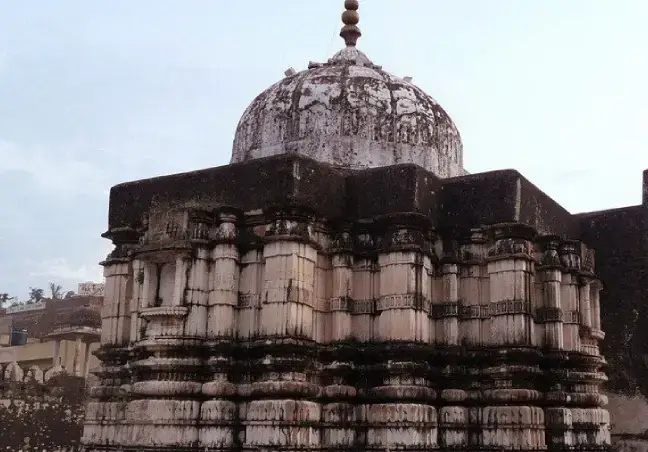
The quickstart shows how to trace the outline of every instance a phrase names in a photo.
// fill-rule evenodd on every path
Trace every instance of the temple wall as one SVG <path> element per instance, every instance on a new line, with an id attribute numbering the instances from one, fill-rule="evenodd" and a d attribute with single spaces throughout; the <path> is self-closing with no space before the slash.
<path id="1" fill-rule="evenodd" d="M 600 306 L 602 329 L 606 331 L 606 336 L 600 347 L 609 363 L 608 374 L 609 380 L 605 386 L 609 401 L 608 409 L 610 413 L 612 438 L 618 450 L 640 452 L 648 450 L 648 361 L 648 282 L 647 274 L 648 268 L 648 171 L 644 171 L 642 205 L 579 215 L 583 240 L 596 249 L 597 271 L 603 283 Z"/>
<path id="2" fill-rule="evenodd" d="M 331 230 L 302 211 L 276 212 L 270 222 L 222 211 L 215 220 L 200 212 L 171 212 L 161 219 L 151 214 L 146 232 L 137 244 L 121 244 L 105 264 L 106 286 L 100 376 L 102 382 L 91 390 L 83 441 L 98 447 L 186 447 L 227 450 L 239 444 L 243 451 L 273 448 L 360 450 L 456 448 L 477 445 L 483 448 L 533 450 L 577 445 L 585 451 L 609 444 L 609 414 L 603 407 L 608 399 L 597 388 L 606 379 L 601 373 L 599 299 L 600 284 L 594 273 L 594 254 L 579 242 L 540 236 L 528 227 L 513 224 L 484 228 L 461 240 L 435 235 L 420 217 L 404 216 L 384 220 L 378 232 Z M 543 350 L 550 363 L 541 364 L 538 350 Z"/>
<path id="3" fill-rule="evenodd" d="M 626 446 L 628 450 L 648 450 L 645 442 L 648 437 L 648 405 L 645 398 L 648 394 L 648 283 L 648 195 L 648 172 L 644 172 L 644 197 L 642 205 L 581 215 L 580 220 L 584 238 L 597 250 L 598 272 L 605 285 L 601 293 L 601 315 L 602 327 L 608 334 L 600 346 L 610 365 L 608 370 L 609 380 L 606 386 L 610 400 L 609 410 L 612 418 L 611 431 L 613 439 Z"/>

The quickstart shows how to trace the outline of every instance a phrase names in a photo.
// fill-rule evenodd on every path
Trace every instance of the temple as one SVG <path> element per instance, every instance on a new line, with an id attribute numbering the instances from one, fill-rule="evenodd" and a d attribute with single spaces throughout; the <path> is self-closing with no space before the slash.
<path id="1" fill-rule="evenodd" d="M 468 175 L 463 166 L 463 149 L 457 128 L 443 108 L 409 80 L 390 75 L 358 50 L 358 1 L 346 0 L 342 33 L 346 46 L 326 63 L 311 63 L 306 71 L 287 71 L 286 77 L 259 95 L 242 116 L 235 135 L 231 165 L 121 184 L 111 189 L 107 237 L 116 246 L 104 263 L 106 282 L 97 386 L 90 389 L 83 439 L 87 451 L 504 451 L 604 451 L 610 447 L 610 418 L 601 386 L 605 381 L 601 313 L 605 290 L 613 296 L 617 282 L 601 280 L 596 272 L 625 266 L 614 258 L 606 234 L 626 234 L 622 223 L 609 227 L 620 211 L 573 216 L 513 169 Z M 629 209 L 643 223 L 645 205 Z"/>

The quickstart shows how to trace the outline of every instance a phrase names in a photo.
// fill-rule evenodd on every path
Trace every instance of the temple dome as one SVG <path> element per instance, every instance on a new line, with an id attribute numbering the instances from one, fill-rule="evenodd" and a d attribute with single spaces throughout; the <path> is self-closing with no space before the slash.
<path id="1" fill-rule="evenodd" d="M 379 167 L 402 163 L 414 163 L 441 177 L 450 177 L 464 174 L 462 142 L 457 128 L 447 113 L 432 97 L 406 79 L 389 74 L 374 64 L 354 46 L 348 46 L 324 64 L 311 63 L 308 69 L 298 73 L 289 70 L 286 77 L 257 96 L 244 113 L 238 125 L 233 143 L 232 164 L 280 154 L 296 154 L 341 167 L 354 169 Z"/>

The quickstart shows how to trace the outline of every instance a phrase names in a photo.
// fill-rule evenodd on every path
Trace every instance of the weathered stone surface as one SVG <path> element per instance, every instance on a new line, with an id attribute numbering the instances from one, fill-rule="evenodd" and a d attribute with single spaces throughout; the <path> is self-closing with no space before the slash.
<path id="1" fill-rule="evenodd" d="M 87 417 L 84 440 L 91 451 L 144 447 L 228 450 L 450 450 L 559 450 L 574 446 L 584 451 L 605 449 L 610 443 L 607 397 L 598 390 L 606 380 L 598 343 L 602 340 L 600 286 L 593 252 L 581 239 L 581 218 L 570 214 L 513 170 L 442 179 L 412 164 L 355 171 L 336 168 L 299 156 L 276 156 L 221 168 L 124 184 L 112 189 L 108 233 L 117 247 L 104 264 L 107 279 L 99 386 L 92 389 L 92 410 Z"/>
<path id="2" fill-rule="evenodd" d="M 297 154 L 341 167 L 355 169 L 388 166 L 401 163 L 414 163 L 441 177 L 463 175 L 463 150 L 459 132 L 448 115 L 435 100 L 410 82 L 385 72 L 355 48 L 346 48 L 322 65 L 311 64 L 307 70 L 288 76 L 259 95 L 245 111 L 238 125 L 233 145 L 232 164 L 280 154 Z"/>
<path id="3" fill-rule="evenodd" d="M 45 385 L 31 381 L 19 382 L 1 382 L 0 395 L 0 450 L 15 452 L 77 452 L 82 448 L 80 443 L 84 416 L 84 398 L 85 380 L 77 377 L 61 376 Z"/>
<path id="4" fill-rule="evenodd" d="M 436 102 L 408 81 L 389 76 L 354 47 L 359 35 L 356 0 L 346 0 L 343 17 L 346 48 L 325 64 L 312 64 L 300 74 L 293 71 L 254 100 L 238 124 L 230 166 L 122 184 L 111 189 L 108 237 L 116 246 L 105 262 L 106 290 L 98 383 L 91 389 L 83 440 L 89 452 L 122 451 L 428 451 L 482 452 L 508 450 L 602 452 L 611 448 L 608 396 L 600 391 L 607 379 L 599 346 L 605 337 L 605 297 L 624 297 L 622 320 L 627 320 L 627 303 L 641 304 L 645 266 L 646 206 L 583 216 L 572 215 L 512 169 L 466 176 L 457 128 Z M 617 235 L 628 232 L 642 240 L 633 248 Z M 619 283 L 627 270 L 634 282 Z M 598 269 L 615 281 L 599 280 Z"/>

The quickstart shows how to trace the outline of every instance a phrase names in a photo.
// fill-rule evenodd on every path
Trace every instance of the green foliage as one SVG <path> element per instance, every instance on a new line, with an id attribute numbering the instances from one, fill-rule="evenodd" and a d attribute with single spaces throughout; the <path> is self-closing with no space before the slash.
<path id="1" fill-rule="evenodd" d="M 44 297 L 44 290 L 40 288 L 36 288 L 30 287 L 29 297 L 29 301 L 33 303 L 41 301 Z"/>
<path id="2" fill-rule="evenodd" d="M 54 282 L 50 282 L 49 285 L 50 292 L 52 300 L 53 299 L 62 299 L 63 297 L 63 290 L 62 286 L 58 285 Z"/>

